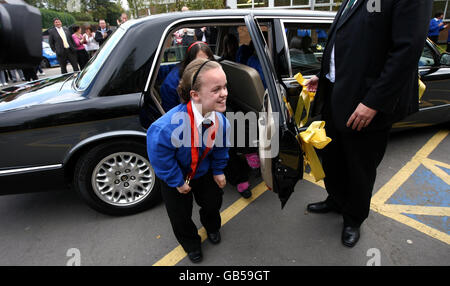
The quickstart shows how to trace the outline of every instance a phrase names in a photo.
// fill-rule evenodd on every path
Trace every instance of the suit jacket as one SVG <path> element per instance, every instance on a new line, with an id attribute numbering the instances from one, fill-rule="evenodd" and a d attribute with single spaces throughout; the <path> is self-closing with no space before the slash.
<path id="1" fill-rule="evenodd" d="M 333 122 L 338 130 L 347 131 L 352 129 L 346 127 L 346 123 L 360 102 L 378 111 L 376 116 L 365 130 L 373 130 L 382 129 L 418 110 L 418 62 L 425 43 L 433 0 L 381 0 L 381 12 L 369 12 L 367 5 L 370 0 L 359 0 L 351 10 L 347 12 L 342 21 L 338 20 L 349 0 L 344 0 L 330 29 L 329 34 L 335 33 L 335 51 L 336 79 L 332 94 L 327 94 L 325 86 L 327 80 L 323 71 L 319 74 L 319 84 L 312 110 L 313 116 L 321 113 L 329 95 L 329 99 Z M 331 54 L 332 45 L 327 43 L 324 54 Z M 324 70 L 324 60 L 322 60 L 322 71 Z"/>
<path id="2" fill-rule="evenodd" d="M 95 34 L 94 38 L 99 44 L 100 47 L 112 33 L 112 30 L 109 30 L 109 28 L 106 32 L 108 37 L 104 38 L 103 37 L 101 30 L 97 30 Z"/>
<path id="3" fill-rule="evenodd" d="M 64 53 L 64 46 L 63 41 L 61 37 L 55 27 L 48 31 L 49 33 L 49 44 L 52 50 L 58 55 L 60 55 Z M 70 50 L 74 52 L 76 51 L 76 46 L 74 41 L 73 40 L 72 36 L 69 31 L 67 27 L 62 27 L 66 35 L 67 41 L 69 45 Z"/>
<path id="4" fill-rule="evenodd" d="M 203 35 L 205 35 L 206 41 L 206 43 L 210 44 L 210 28 L 208 27 L 207 26 L 205 32 L 202 31 L 201 28 L 199 28 L 195 29 L 195 34 L 197 38 L 197 41 L 202 41 Z"/>

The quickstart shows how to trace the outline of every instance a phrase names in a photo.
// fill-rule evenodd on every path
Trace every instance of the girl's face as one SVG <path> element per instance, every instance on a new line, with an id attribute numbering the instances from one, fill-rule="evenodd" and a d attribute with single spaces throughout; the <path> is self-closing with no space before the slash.
<path id="1" fill-rule="evenodd" d="M 200 81 L 200 87 L 198 91 L 191 91 L 191 95 L 192 99 L 195 104 L 201 104 L 202 115 L 206 114 L 213 111 L 217 111 L 223 113 L 226 109 L 226 101 L 228 93 L 227 90 L 227 83 L 226 76 L 222 68 L 214 68 L 201 73 Z"/>

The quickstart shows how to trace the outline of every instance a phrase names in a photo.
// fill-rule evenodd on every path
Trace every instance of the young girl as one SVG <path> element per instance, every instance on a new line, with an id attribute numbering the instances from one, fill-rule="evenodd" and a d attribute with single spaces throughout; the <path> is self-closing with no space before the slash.
<path id="1" fill-rule="evenodd" d="M 201 58 L 212 60 L 214 59 L 214 55 L 212 51 L 206 43 L 198 41 L 190 45 L 187 49 L 185 57 L 183 61 L 175 66 L 169 73 L 166 77 L 163 83 L 160 88 L 160 92 L 162 108 L 167 112 L 168 111 L 179 104 L 180 100 L 179 96 L 177 92 L 177 88 L 182 75 L 185 69 L 189 63 L 196 59 Z"/>
<path id="2" fill-rule="evenodd" d="M 193 263 L 198 262 L 202 260 L 201 241 L 197 228 L 191 218 L 194 197 L 200 208 L 200 219 L 207 232 L 208 239 L 215 244 L 219 243 L 221 239 L 219 230 L 221 225 L 220 210 L 223 192 L 226 182 L 225 176 L 223 171 L 227 164 L 228 154 L 227 130 L 229 129 L 229 123 L 224 115 L 227 96 L 226 77 L 220 65 L 216 62 L 205 59 L 195 59 L 185 69 L 177 90 L 183 102 L 172 109 L 152 124 L 147 132 L 147 148 L 150 161 L 158 178 L 162 180 L 162 194 L 175 236 L 186 252 Z M 202 126 L 206 124 L 211 127 Z"/>

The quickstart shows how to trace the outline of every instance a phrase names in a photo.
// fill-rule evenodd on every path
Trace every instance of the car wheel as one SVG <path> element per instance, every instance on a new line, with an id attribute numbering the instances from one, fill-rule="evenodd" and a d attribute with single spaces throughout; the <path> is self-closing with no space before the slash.
<path id="1" fill-rule="evenodd" d="M 161 200 L 160 188 L 160 184 L 151 165 L 148 160 L 145 145 L 134 142 L 126 141 L 118 141 L 103 144 L 93 148 L 81 156 L 75 167 L 74 176 L 74 187 L 89 206 L 100 212 L 110 215 L 127 215 L 137 213 L 146 210 L 153 206 Z"/>
<path id="2" fill-rule="evenodd" d="M 49 59 L 44 58 L 41 62 L 41 68 L 50 68 L 50 64 L 48 60 Z"/>

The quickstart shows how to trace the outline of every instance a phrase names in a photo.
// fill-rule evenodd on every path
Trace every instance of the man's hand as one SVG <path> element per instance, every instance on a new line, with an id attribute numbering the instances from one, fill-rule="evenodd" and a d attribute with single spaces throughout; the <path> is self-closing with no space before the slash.
<path id="1" fill-rule="evenodd" d="M 308 80 L 305 84 L 307 88 L 307 91 L 312 92 L 316 92 L 317 90 L 319 79 L 317 76 L 313 76 L 312 78 Z"/>
<path id="2" fill-rule="evenodd" d="M 186 183 L 184 183 L 184 185 L 180 187 L 177 187 L 177 190 L 182 194 L 186 194 L 190 192 L 191 191 L 191 187 Z"/>
<path id="3" fill-rule="evenodd" d="M 354 130 L 357 129 L 357 131 L 361 131 L 361 129 L 367 127 L 370 123 L 377 113 L 377 110 L 375 110 L 364 105 L 364 104 L 360 103 L 357 107 L 353 114 L 350 117 L 346 125 L 348 127 L 352 126 L 350 127 Z"/>
<path id="4" fill-rule="evenodd" d="M 220 188 L 224 188 L 226 184 L 226 179 L 224 174 L 219 174 L 221 175 L 214 175 L 214 180 Z"/>

